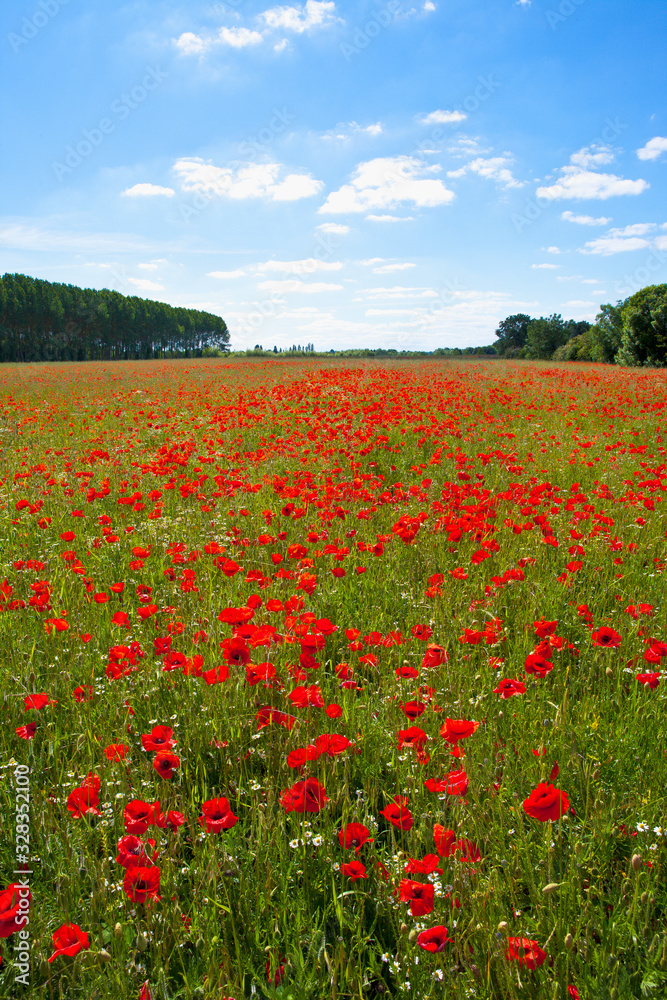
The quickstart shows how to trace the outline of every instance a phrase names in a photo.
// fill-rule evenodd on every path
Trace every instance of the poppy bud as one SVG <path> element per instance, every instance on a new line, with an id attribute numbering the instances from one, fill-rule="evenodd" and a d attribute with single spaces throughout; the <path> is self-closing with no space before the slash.
<path id="1" fill-rule="evenodd" d="M 565 936 L 564 942 L 565 948 L 569 951 L 573 947 L 574 939 L 570 932 Z"/>
<path id="2" fill-rule="evenodd" d="M 609 666 L 608 665 L 605 672 L 607 677 L 609 678 L 613 677 L 613 669 Z"/>
<path id="3" fill-rule="evenodd" d="M 114 929 L 114 933 L 116 938 L 120 938 L 122 935 L 123 930 L 122 926 L 118 921 L 115 925 Z"/>
<path id="4" fill-rule="evenodd" d="M 137 937 L 136 942 L 136 946 L 139 951 L 144 952 L 148 949 L 148 941 L 146 937 L 142 932 Z"/>
<path id="5" fill-rule="evenodd" d="M 39 971 L 42 976 L 48 977 L 50 971 L 50 967 L 46 959 L 42 958 L 39 965 Z"/>
<path id="6" fill-rule="evenodd" d="M 411 930 L 408 936 L 410 943 L 415 943 L 418 937 L 418 932 L 414 929 L 412 930 Z"/>
<path id="7" fill-rule="evenodd" d="M 640 871 L 642 864 L 642 857 L 638 854 L 634 854 L 631 860 L 631 864 L 634 871 Z"/>
<path id="8" fill-rule="evenodd" d="M 400 932 L 403 936 L 404 935 L 408 933 L 408 926 L 404 923 L 402 923 L 400 927 Z"/>
<path id="9" fill-rule="evenodd" d="M 648 900 L 648 894 L 646 891 L 642 893 L 641 898 L 641 902 L 642 904 L 646 904 Z"/>
<path id="10" fill-rule="evenodd" d="M 500 921 L 498 925 L 498 932 L 502 932 L 506 931 L 508 927 L 508 923 L 505 921 Z"/>
<path id="11" fill-rule="evenodd" d="M 502 710 L 498 712 L 498 718 L 501 720 L 504 718 Z"/>
<path id="12" fill-rule="evenodd" d="M 111 956 L 109 952 L 102 948 L 97 954 L 98 960 L 104 963 L 111 961 Z"/>
<path id="13" fill-rule="evenodd" d="M 549 895 L 557 889 L 559 888 L 559 883 L 548 883 L 542 890 L 543 894 Z"/>

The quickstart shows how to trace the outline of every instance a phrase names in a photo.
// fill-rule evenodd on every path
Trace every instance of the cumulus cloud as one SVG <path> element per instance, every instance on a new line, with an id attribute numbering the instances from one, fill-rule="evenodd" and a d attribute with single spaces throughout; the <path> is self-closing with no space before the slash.
<path id="1" fill-rule="evenodd" d="M 376 215 L 378 214 L 370 214 L 364 217 L 367 221 L 382 222 L 391 222 L 414 221 L 414 217 L 410 216 L 396 216 L 388 214 Z"/>
<path id="2" fill-rule="evenodd" d="M 151 281 L 147 279 L 129 278 L 126 280 L 140 291 L 149 292 L 153 292 L 164 291 L 164 286 L 159 283 Z"/>
<path id="3" fill-rule="evenodd" d="M 645 248 L 649 246 L 649 241 L 645 239 L 637 237 L 626 237 L 609 235 L 586 243 L 585 247 L 580 252 L 584 253 L 609 256 L 622 252 L 632 251 Z"/>
<path id="4" fill-rule="evenodd" d="M 174 189 L 149 183 L 138 183 L 121 192 L 122 196 L 131 197 L 153 197 L 158 196 L 173 197 L 175 193 Z"/>
<path id="5" fill-rule="evenodd" d="M 391 286 L 393 287 L 384 287 L 368 288 L 361 291 L 361 297 L 356 301 L 363 301 L 364 297 L 371 300 L 384 299 L 427 298 L 438 298 L 438 293 L 432 289 L 424 287 Z"/>
<path id="6" fill-rule="evenodd" d="M 463 176 L 466 172 L 471 171 L 484 178 L 494 180 L 505 188 L 518 188 L 523 186 L 524 182 L 519 181 L 514 178 L 508 165 L 513 161 L 508 157 L 501 156 L 489 158 L 478 157 L 462 167 L 453 171 L 448 171 L 447 176 L 451 178 L 457 178 Z"/>
<path id="7" fill-rule="evenodd" d="M 456 110 L 452 111 L 440 110 L 436 110 L 418 118 L 419 123 L 423 125 L 456 123 L 465 120 L 468 116 L 464 113 Z"/>
<path id="8" fill-rule="evenodd" d="M 312 196 L 321 190 L 323 182 L 315 179 L 309 174 L 289 174 L 282 180 L 278 179 L 282 168 L 280 164 L 257 164 L 249 163 L 236 169 L 221 167 L 197 157 L 178 159 L 173 168 L 180 180 L 183 190 L 195 191 L 208 196 L 227 197 L 236 200 L 256 198 L 266 198 L 276 201 L 293 201 Z"/>
<path id="9" fill-rule="evenodd" d="M 648 141 L 645 146 L 637 150 L 637 155 L 640 160 L 652 160 L 656 159 L 663 153 L 667 152 L 667 137 L 656 136 Z"/>
<path id="10" fill-rule="evenodd" d="M 441 180 L 426 176 L 440 171 L 439 165 L 425 166 L 421 160 L 409 156 L 382 157 L 361 163 L 356 167 L 350 183 L 331 193 L 318 211 L 322 213 L 336 214 L 366 212 L 373 209 L 393 208 L 405 203 L 411 203 L 418 207 L 433 207 L 451 202 L 455 197 L 453 192 L 447 189 Z"/>
<path id="11" fill-rule="evenodd" d="M 595 217 L 588 215 L 577 215 L 569 210 L 566 210 L 560 215 L 563 220 L 582 225 L 608 225 L 612 220 L 610 217 Z"/>
<path id="12" fill-rule="evenodd" d="M 277 271 L 283 273 L 301 275 L 305 275 L 321 271 L 339 271 L 344 265 L 340 262 L 329 262 L 323 261 L 313 258 L 308 258 L 300 260 L 288 261 L 271 260 L 255 265 L 257 269 L 262 272 L 271 271 Z"/>
<path id="13" fill-rule="evenodd" d="M 547 200 L 574 199 L 590 199 L 605 200 L 610 197 L 625 195 L 638 195 L 650 186 L 644 179 L 633 180 L 625 179 L 613 174 L 594 172 L 575 165 L 561 167 L 561 178 L 552 185 L 538 188 L 536 195 Z"/>
<path id="14" fill-rule="evenodd" d="M 532 264 L 531 267 L 533 269 L 546 269 L 551 270 L 559 268 L 559 265 L 548 263 L 541 263 L 539 264 Z"/>
<path id="15" fill-rule="evenodd" d="M 380 135 L 384 131 L 381 122 L 378 122 L 363 126 L 354 121 L 346 123 L 339 123 L 332 129 L 324 133 L 321 138 L 341 141 L 350 139 L 354 135 L 364 134 L 373 137 Z"/>
<path id="16" fill-rule="evenodd" d="M 411 269 L 417 266 L 415 263 L 409 263 L 394 263 L 386 264 L 373 268 L 373 272 L 377 274 L 389 273 L 399 271 Z"/>
<path id="17" fill-rule="evenodd" d="M 329 222 L 320 224 L 316 228 L 323 232 L 338 235 L 345 235 L 351 231 L 349 226 Z"/>
<path id="18" fill-rule="evenodd" d="M 335 13 L 335 3 L 330 0 L 308 0 L 303 6 L 276 6 L 265 11 L 260 15 L 264 22 L 269 28 L 290 31 L 299 34 L 337 23 L 342 23 Z"/>
<path id="19" fill-rule="evenodd" d="M 585 169 L 592 168 L 612 162 L 615 157 L 612 149 L 609 145 L 596 144 L 583 148 L 577 151 L 570 156 L 570 163 Z"/>
<path id="20" fill-rule="evenodd" d="M 220 43 L 236 48 L 241 48 L 259 44 L 263 41 L 261 33 L 242 27 L 220 27 L 217 38 Z"/>
<path id="21" fill-rule="evenodd" d="M 208 272 L 207 276 L 219 279 L 232 279 L 246 275 L 246 271 L 242 269 L 235 269 L 228 271 L 218 271 Z"/>

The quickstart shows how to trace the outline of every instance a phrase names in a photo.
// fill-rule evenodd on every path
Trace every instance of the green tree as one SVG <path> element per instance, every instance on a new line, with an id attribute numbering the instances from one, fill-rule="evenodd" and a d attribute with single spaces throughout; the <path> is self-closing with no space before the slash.
<path id="1" fill-rule="evenodd" d="M 532 320 L 528 326 L 527 339 L 524 354 L 526 358 L 550 360 L 557 348 L 568 341 L 568 327 L 559 314 L 554 314 L 549 317 L 542 317 Z"/>
<path id="2" fill-rule="evenodd" d="M 621 311 L 623 303 L 620 299 L 615 306 L 608 304 L 602 304 L 595 323 L 591 328 L 590 332 L 591 352 L 591 361 L 613 363 L 616 354 L 621 347 L 622 325 L 622 316 Z"/>
<path id="3" fill-rule="evenodd" d="M 622 326 L 621 345 L 615 357 L 616 364 L 632 366 L 644 365 L 651 366 L 660 366 L 667 365 L 667 284 L 646 287 L 624 301 L 621 308 Z"/>
<path id="4" fill-rule="evenodd" d="M 508 317 L 500 323 L 495 332 L 497 341 L 494 346 L 498 354 L 502 356 L 509 350 L 524 348 L 527 342 L 528 327 L 531 322 L 531 317 L 525 314 L 516 314 Z"/>

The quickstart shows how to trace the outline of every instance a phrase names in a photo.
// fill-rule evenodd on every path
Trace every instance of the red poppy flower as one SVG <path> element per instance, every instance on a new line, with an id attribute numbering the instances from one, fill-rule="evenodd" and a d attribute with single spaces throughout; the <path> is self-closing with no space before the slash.
<path id="1" fill-rule="evenodd" d="M 292 728 L 296 721 L 295 717 L 286 714 L 279 710 L 266 705 L 257 712 L 256 717 L 257 731 L 273 723 L 288 729 Z"/>
<path id="2" fill-rule="evenodd" d="M 498 687 L 494 689 L 494 693 L 499 694 L 502 699 L 507 699 L 512 696 L 522 694 L 526 692 L 526 685 L 516 679 L 504 679 L 499 682 Z"/>
<path id="3" fill-rule="evenodd" d="M 365 842 L 373 843 L 373 839 L 369 835 L 369 831 L 363 824 L 357 823 L 348 823 L 343 826 L 338 835 L 339 841 L 342 848 L 347 849 L 353 846 L 357 854 Z"/>
<path id="4" fill-rule="evenodd" d="M 524 937 L 508 937 L 508 946 L 505 952 L 505 956 L 507 960 L 515 961 L 520 965 L 524 966 L 529 969 L 534 969 L 542 965 L 546 959 L 546 954 L 540 947 L 536 941 L 528 939 Z"/>
<path id="5" fill-rule="evenodd" d="M 20 726 L 16 728 L 16 735 L 24 739 L 32 739 L 35 734 L 37 726 L 37 722 L 31 722 L 24 726 Z"/>
<path id="6" fill-rule="evenodd" d="M 261 682 L 272 681 L 276 674 L 275 666 L 269 662 L 258 664 L 254 664 L 248 663 L 246 667 L 246 675 L 247 681 L 250 686 L 254 686 Z"/>
<path id="7" fill-rule="evenodd" d="M 425 705 L 421 702 L 411 701 L 400 705 L 401 709 L 408 719 L 412 721 L 421 716 L 425 710 Z"/>
<path id="8" fill-rule="evenodd" d="M 396 800 L 389 804 L 381 813 L 391 824 L 397 828 L 407 832 L 413 827 L 413 819 L 412 815 L 405 805 L 400 804 Z"/>
<path id="9" fill-rule="evenodd" d="M 153 767 L 163 779 L 168 780 L 172 778 L 174 771 L 180 768 L 180 758 L 176 755 L 168 751 L 161 751 L 157 753 L 153 763 Z"/>
<path id="10" fill-rule="evenodd" d="M 117 845 L 118 853 L 116 860 L 117 863 L 126 868 L 137 866 L 149 867 L 153 864 L 157 857 L 157 852 L 153 851 L 151 856 L 148 855 L 144 846 L 139 838 L 133 835 L 126 835 L 119 840 Z M 148 840 L 150 847 L 155 847 L 155 840 Z"/>
<path id="11" fill-rule="evenodd" d="M 530 816 L 543 822 L 550 820 L 558 820 L 571 807 L 566 793 L 556 788 L 551 784 L 539 783 L 523 803 L 523 809 Z"/>
<path id="12" fill-rule="evenodd" d="M 43 693 L 26 696 L 24 700 L 24 711 L 26 712 L 32 709 L 39 710 L 48 705 L 53 704 L 57 704 L 57 700 L 50 700 L 48 694 Z"/>
<path id="13" fill-rule="evenodd" d="M 74 956 L 83 950 L 89 949 L 89 940 L 87 932 L 84 932 L 78 925 L 65 923 L 53 933 L 52 938 L 54 945 L 56 949 L 53 955 L 49 957 L 48 962 L 53 962 L 56 957 L 60 955 Z"/>
<path id="14" fill-rule="evenodd" d="M 315 739 L 315 745 L 320 753 L 325 753 L 331 757 L 335 757 L 341 754 L 352 745 L 351 741 L 346 737 L 339 734 L 322 734 Z"/>
<path id="15" fill-rule="evenodd" d="M 142 735 L 141 739 L 143 748 L 148 752 L 169 750 L 178 742 L 173 737 L 173 730 L 167 726 L 161 725 L 153 727 L 151 733 Z"/>
<path id="16" fill-rule="evenodd" d="M 527 655 L 525 662 L 525 669 L 528 674 L 533 674 L 540 679 L 553 669 L 553 664 L 549 658 L 536 652 Z"/>
<path id="17" fill-rule="evenodd" d="M 131 801 L 125 806 L 123 815 L 126 832 L 132 834 L 143 834 L 155 821 L 155 809 L 154 805 L 136 799 Z"/>
<path id="18" fill-rule="evenodd" d="M 80 703 L 93 698 L 93 685 L 88 685 L 87 687 L 79 686 L 73 691 L 73 696 L 76 701 Z"/>
<path id="19" fill-rule="evenodd" d="M 313 777 L 295 783 L 291 788 L 283 790 L 280 802 L 286 812 L 295 811 L 299 813 L 308 812 L 319 812 L 329 800 L 325 793 L 325 788 Z"/>
<path id="20" fill-rule="evenodd" d="M 591 634 L 591 638 L 594 645 L 601 647 L 612 648 L 616 648 L 620 646 L 622 639 L 620 634 L 610 627 L 603 626 Z"/>
<path id="21" fill-rule="evenodd" d="M 99 808 L 99 799 L 98 794 L 100 779 L 91 773 L 83 784 L 72 791 L 68 797 L 67 802 L 67 808 L 73 818 L 80 818 L 88 814 L 95 815 L 102 815 Z"/>
<path id="22" fill-rule="evenodd" d="M 535 621 L 534 624 L 535 633 L 538 638 L 544 638 L 555 633 L 557 626 L 557 621 L 545 621 L 543 617 L 539 621 Z M 570 548 L 570 554 L 573 554 Z"/>
<path id="23" fill-rule="evenodd" d="M 111 744 L 106 747 L 104 752 L 107 759 L 113 762 L 119 762 L 125 760 L 129 751 L 129 747 L 124 744 Z"/>
<path id="24" fill-rule="evenodd" d="M 442 952 L 448 942 L 448 930 L 442 925 L 438 925 L 421 932 L 417 938 L 417 943 L 419 947 L 430 952 Z"/>
<path id="25" fill-rule="evenodd" d="M 353 880 L 363 878 L 367 879 L 368 877 L 365 866 L 360 861 L 356 859 L 348 863 L 341 864 L 341 869 L 346 876 Z"/>
<path id="26" fill-rule="evenodd" d="M 412 627 L 411 632 L 412 636 L 417 639 L 423 641 L 427 641 L 433 636 L 433 630 L 427 624 L 418 624 Z"/>
<path id="27" fill-rule="evenodd" d="M 433 668 L 448 662 L 448 655 L 444 647 L 436 644 L 429 644 L 420 665 L 425 668 Z"/>
<path id="28" fill-rule="evenodd" d="M 398 730 L 398 750 L 402 749 L 403 747 L 414 748 L 419 751 L 423 750 L 428 737 L 424 730 L 416 726 L 412 726 L 405 730 Z"/>
<path id="29" fill-rule="evenodd" d="M 423 859 L 417 859 L 409 858 L 405 866 L 404 871 L 408 874 L 431 874 L 435 872 L 442 874 L 442 869 L 438 868 L 439 858 L 437 854 L 426 854 Z"/>
<path id="30" fill-rule="evenodd" d="M 636 676 L 637 681 L 653 689 L 657 688 L 662 674 L 659 671 L 645 674 L 638 673 Z"/>
<path id="31" fill-rule="evenodd" d="M 312 744 L 305 748 L 299 748 L 290 752 L 287 757 L 287 763 L 290 768 L 296 769 L 301 768 L 308 762 L 316 759 L 320 756 L 320 752 L 316 746 Z"/>
<path id="32" fill-rule="evenodd" d="M 212 832 L 216 833 L 233 827 L 238 821 L 238 817 L 232 813 L 228 800 L 224 796 L 206 801 L 202 805 L 202 815 L 198 820 L 199 825 L 206 828 L 207 832 Z"/>
<path id="33" fill-rule="evenodd" d="M 155 865 L 147 866 L 136 865 L 126 869 L 124 880 L 124 892 L 132 902 L 143 903 L 148 899 L 159 899 L 160 875 L 160 869 Z"/>
<path id="34" fill-rule="evenodd" d="M 446 742 L 454 745 L 461 739 L 467 738 L 474 734 L 479 727 L 479 723 L 474 721 L 458 720 L 447 718 L 440 730 L 440 734 Z"/>
<path id="35" fill-rule="evenodd" d="M 441 824 L 435 824 L 433 832 L 437 850 L 439 857 L 449 857 L 456 850 L 455 845 L 456 838 L 453 830 L 445 829 Z"/>
<path id="36" fill-rule="evenodd" d="M 223 641 L 220 645 L 223 657 L 228 664 L 235 664 L 244 666 L 250 663 L 251 657 L 251 651 L 244 640 L 237 638 L 231 638 Z"/>
<path id="37" fill-rule="evenodd" d="M 410 902 L 410 911 L 412 915 L 416 917 L 428 914 L 434 909 L 434 887 L 432 883 L 422 883 L 408 879 L 402 879 L 399 888 L 399 897 L 402 902 Z"/>
<path id="38" fill-rule="evenodd" d="M 26 925 L 25 915 L 28 915 L 24 904 L 30 906 L 31 896 L 30 890 L 24 886 L 13 883 L 8 885 L 6 889 L 0 891 L 0 939 L 8 937 Z M 22 899 L 24 906 L 20 905 Z"/>
<path id="39" fill-rule="evenodd" d="M 253 608 L 249 607 L 243 607 L 237 608 L 229 607 L 218 614 L 218 620 L 224 623 L 235 625 L 243 624 L 251 620 L 255 613 Z"/>
<path id="40" fill-rule="evenodd" d="M 343 711 L 341 706 L 336 703 L 331 703 L 326 707 L 325 712 L 328 717 L 333 719 L 341 717 Z"/>

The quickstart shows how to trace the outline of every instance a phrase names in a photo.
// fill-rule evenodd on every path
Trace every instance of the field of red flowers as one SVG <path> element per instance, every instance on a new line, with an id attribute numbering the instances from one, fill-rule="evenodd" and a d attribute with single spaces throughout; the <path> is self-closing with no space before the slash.
<path id="1" fill-rule="evenodd" d="M 664 996 L 667 989 L 667 746 L 665 742 L 667 375 L 659 370 L 494 362 L 367 363 L 219 360 L 18 366 L 0 368 L 0 616 L 2 692 L 0 738 L 0 993 L 4 996 L 148 1000 L 257 998 L 614 998 Z"/>

